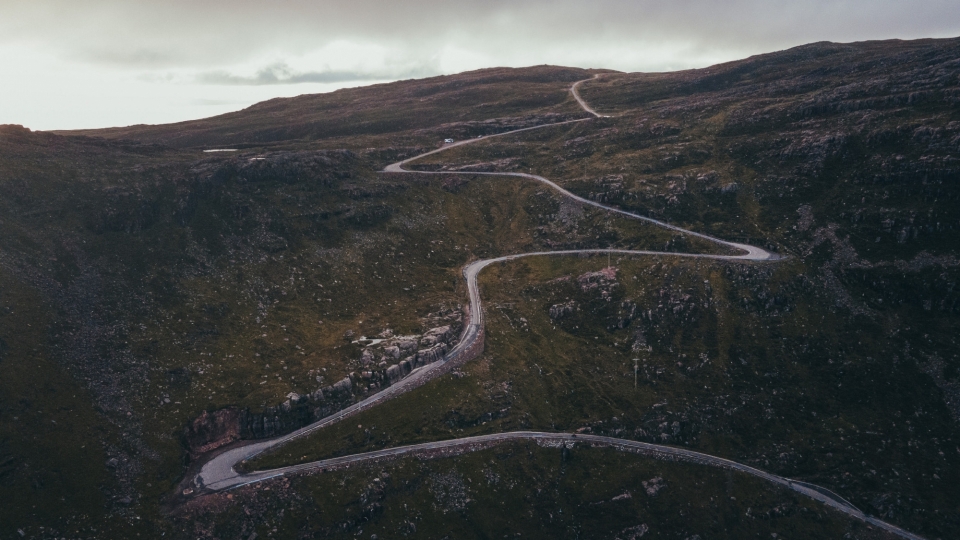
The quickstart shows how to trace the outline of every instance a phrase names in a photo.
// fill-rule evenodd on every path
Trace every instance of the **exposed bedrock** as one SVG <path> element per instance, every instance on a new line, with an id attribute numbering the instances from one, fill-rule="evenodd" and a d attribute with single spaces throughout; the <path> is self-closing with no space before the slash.
<path id="1" fill-rule="evenodd" d="M 549 310 L 549 317 L 554 320 L 558 320 L 573 314 L 577 309 L 577 303 L 571 300 L 565 303 L 556 304 L 551 306 Z"/>
<path id="2" fill-rule="evenodd" d="M 234 407 L 203 413 L 189 424 L 184 431 L 184 442 L 191 459 L 241 439 L 258 439 L 275 437 L 293 431 L 339 411 L 357 400 L 357 396 L 378 391 L 398 382 L 418 368 L 440 361 L 457 341 L 462 324 L 459 312 L 451 312 L 433 320 L 450 323 L 430 328 L 422 335 L 389 337 L 362 350 L 360 361 L 361 369 L 346 376 L 334 383 L 304 394 L 290 392 L 281 404 L 258 411 Z"/>
<path id="3" fill-rule="evenodd" d="M 239 408 L 232 407 L 211 412 L 205 411 L 186 426 L 184 433 L 184 442 L 192 458 L 240 439 L 240 420 L 241 412 Z"/>

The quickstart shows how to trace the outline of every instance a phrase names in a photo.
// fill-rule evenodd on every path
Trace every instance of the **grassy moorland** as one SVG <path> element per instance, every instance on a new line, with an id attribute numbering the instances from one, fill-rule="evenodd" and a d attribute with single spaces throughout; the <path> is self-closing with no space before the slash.
<path id="1" fill-rule="evenodd" d="M 130 537 L 163 531 L 175 537 L 399 535 L 475 535 L 628 536 L 646 524 L 649 537 L 717 537 L 807 531 L 806 536 L 869 538 L 872 533 L 805 501 L 725 473 L 584 449 L 562 463 L 557 451 L 514 446 L 447 460 L 392 463 L 388 482 L 378 470 L 349 471 L 248 488 L 232 499 L 218 495 L 172 510 L 162 505 L 193 459 L 183 429 L 204 412 L 234 408 L 258 412 L 360 370 L 358 336 L 421 334 L 465 300 L 460 268 L 472 259 L 525 251 L 607 246 L 702 251 L 676 235 L 569 204 L 534 182 L 469 176 L 469 170 L 531 171 L 554 179 L 575 193 L 732 240 L 744 240 L 792 255 L 777 265 L 742 265 L 670 258 L 537 258 L 489 268 L 481 277 L 489 328 L 484 357 L 395 401 L 260 459 L 256 464 L 279 465 L 405 443 L 522 428 L 590 432 L 691 447 L 827 486 L 872 514 L 932 538 L 956 536 L 960 468 L 957 252 L 960 119 L 956 40 L 843 45 L 817 44 L 701 70 L 664 74 L 607 74 L 581 87 L 584 98 L 615 117 L 499 138 L 432 156 L 416 166 L 464 170 L 455 177 L 377 175 L 383 165 L 434 147 L 443 137 L 463 138 L 583 116 L 568 93 L 569 84 L 592 73 L 564 68 L 493 70 L 266 102 L 230 115 L 174 125 L 54 134 L 0 127 L 0 499 L 18 503 L 0 506 L 0 536 Z M 636 483 L 661 476 L 668 488 L 649 499 Z M 611 264 L 615 279 L 578 278 Z M 238 147 L 232 154 L 202 154 L 199 148 Z M 640 359 L 638 386 L 633 383 L 632 358 Z"/>
<path id="2" fill-rule="evenodd" d="M 518 125 L 536 121 L 537 116 L 555 119 L 579 118 L 587 116 L 569 96 L 568 87 L 575 81 L 588 78 L 596 71 L 550 66 L 540 66 L 523 69 L 496 68 L 419 80 L 413 80 L 341 90 L 335 92 L 269 100 L 236 112 L 205 119 L 158 126 L 144 126 L 67 132 L 71 134 L 86 134 L 113 139 L 131 139 L 180 147 L 262 147 L 308 141 L 322 144 L 336 139 L 350 139 L 367 147 L 383 149 L 412 140 L 438 142 L 437 133 L 462 138 L 499 131 L 503 125 Z"/>
<path id="3" fill-rule="evenodd" d="M 280 465 L 410 443 L 518 429 L 587 432 L 688 447 L 829 487 L 863 508 L 906 520 L 903 525 L 919 530 L 935 521 L 944 526 L 955 503 L 950 486 L 958 474 L 955 457 L 956 425 L 938 393 L 921 390 L 930 380 L 915 364 L 884 362 L 884 354 L 904 344 L 880 323 L 821 309 L 830 297 L 813 287 L 797 260 L 772 267 L 693 262 L 662 258 L 613 261 L 619 274 L 607 297 L 598 289 L 584 291 L 577 277 L 606 266 L 605 257 L 584 260 L 542 259 L 511 263 L 482 276 L 489 318 L 485 357 L 454 374 L 397 399 L 393 407 L 370 411 L 250 464 L 250 468 Z M 573 303 L 575 311 L 558 319 L 550 318 L 551 307 Z M 633 358 L 639 358 L 639 384 L 634 388 Z"/>
<path id="4" fill-rule="evenodd" d="M 202 413 L 230 406 L 255 411 L 282 403 L 290 392 L 306 393 L 343 378 L 359 365 L 360 346 L 344 338 L 346 331 L 373 337 L 388 328 L 400 335 L 423 332 L 436 313 L 456 309 L 466 297 L 459 271 L 468 260 L 507 253 L 605 244 L 660 248 L 676 236 L 571 206 L 536 184 L 489 179 L 396 177 L 375 174 L 397 151 L 310 150 L 308 143 L 288 149 L 247 149 L 235 155 L 210 155 L 158 145 L 32 132 L 4 126 L 0 140 L 3 218 L 0 223 L 4 280 L 0 336 L 3 376 L 2 492 L 24 504 L 4 507 L 4 527 L 89 534 L 111 522 L 110 535 L 126 535 L 146 519 L 161 520 L 158 502 L 171 491 L 184 472 L 184 427 Z M 66 505 L 50 506 L 59 497 Z"/>
<path id="5" fill-rule="evenodd" d="M 956 442 L 958 417 L 957 292 L 958 171 L 952 157 L 960 131 L 953 90 L 956 86 L 955 44 L 921 43 L 902 47 L 899 72 L 890 73 L 881 60 L 893 45 L 857 47 L 819 45 L 697 72 L 659 75 L 608 75 L 583 87 L 582 95 L 621 116 L 500 138 L 430 156 L 413 167 L 434 170 L 537 171 L 581 195 L 721 236 L 776 248 L 793 258 L 774 266 L 737 266 L 664 260 L 619 262 L 621 281 L 613 300 L 582 298 L 575 277 L 606 265 L 606 260 L 558 271 L 559 260 L 515 262 L 484 275 L 490 318 L 485 360 L 463 370 L 471 377 L 441 381 L 399 401 L 401 413 L 372 411 L 356 423 L 390 427 L 372 435 L 345 424 L 250 465 L 276 465 L 392 445 L 509 429 L 571 430 L 585 428 L 651 441 L 672 441 L 829 486 L 869 511 L 935 536 L 958 526 L 950 516 L 958 501 L 949 492 L 958 475 Z M 857 90 L 852 104 L 850 71 L 864 78 L 886 76 L 882 86 Z M 683 85 L 707 77 L 733 81 L 701 92 L 686 92 Z M 551 321 L 548 308 L 572 301 L 582 308 L 574 315 Z M 646 380 L 640 391 L 632 389 L 631 359 L 640 355 Z M 651 313 L 620 329 L 625 304 Z M 647 87 L 656 79 L 682 89 L 658 93 Z M 640 335 L 651 351 L 637 354 L 634 344 Z M 764 123 L 748 130 L 739 125 L 758 117 Z M 548 382 L 530 374 L 552 373 Z M 771 85 L 783 90 L 770 99 Z"/>
<path id="6" fill-rule="evenodd" d="M 827 511 L 821 506 L 748 477 L 685 464 L 655 462 L 605 449 L 580 447 L 570 449 L 542 448 L 532 444 L 512 444 L 458 457 L 429 460 L 410 459 L 332 473 L 298 477 L 218 495 L 188 505 L 175 519 L 192 536 L 243 537 L 253 534 L 275 538 L 313 536 L 336 538 L 370 537 L 387 538 L 426 536 L 432 538 L 640 538 L 712 538 L 777 537 L 882 538 L 876 531 Z"/>

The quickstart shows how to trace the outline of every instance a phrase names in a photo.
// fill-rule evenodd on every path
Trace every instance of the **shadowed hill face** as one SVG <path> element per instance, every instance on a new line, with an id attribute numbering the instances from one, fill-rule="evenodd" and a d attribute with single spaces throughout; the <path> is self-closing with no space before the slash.
<path id="1" fill-rule="evenodd" d="M 0 498 L 25 502 L 0 508 L 0 536 L 49 526 L 65 532 L 70 519 L 80 532 L 103 529 L 108 512 L 147 517 L 159 511 L 154 502 L 170 492 L 183 472 L 183 427 L 206 411 L 234 406 L 259 412 L 282 403 L 290 392 L 306 394 L 360 370 L 361 346 L 343 336 L 375 336 L 389 328 L 398 335 L 424 334 L 438 314 L 458 313 L 465 296 L 459 270 L 471 259 L 525 251 L 604 245 L 657 247 L 674 240 L 673 233 L 611 222 L 604 214 L 571 208 L 537 185 L 472 178 L 399 178 L 374 174 L 380 155 L 339 150 L 265 152 L 256 150 L 212 155 L 120 141 L 39 133 L 8 125 L 0 129 L 0 277 L 4 294 L 0 298 L 0 415 Z M 90 488 L 103 495 L 61 506 L 47 503 L 67 496 L 71 485 Z M 131 536 L 119 525 L 107 535 Z M 40 508 L 25 515 L 23 506 Z"/>
<path id="2" fill-rule="evenodd" d="M 237 112 L 206 119 L 159 126 L 146 126 L 78 131 L 72 133 L 161 143 L 179 147 L 265 144 L 296 139 L 314 140 L 328 138 L 403 132 L 453 122 L 485 120 L 498 117 L 547 112 L 580 114 L 579 108 L 568 100 L 568 89 L 572 82 L 589 77 L 591 72 L 579 69 L 544 66 L 524 69 L 498 68 L 421 80 L 412 80 L 262 102 Z"/>
<path id="3" fill-rule="evenodd" d="M 780 104 L 794 97 L 836 89 L 838 96 L 853 100 L 860 94 L 894 95 L 899 93 L 955 86 L 957 81 L 950 79 L 950 67 L 955 68 L 960 52 L 960 39 L 906 41 L 894 40 L 848 44 L 816 43 L 701 69 L 669 73 L 639 73 L 610 76 L 583 87 L 581 93 L 596 109 L 609 113 L 654 103 L 660 100 L 682 99 L 695 94 L 698 99 L 745 98 L 777 100 Z"/>

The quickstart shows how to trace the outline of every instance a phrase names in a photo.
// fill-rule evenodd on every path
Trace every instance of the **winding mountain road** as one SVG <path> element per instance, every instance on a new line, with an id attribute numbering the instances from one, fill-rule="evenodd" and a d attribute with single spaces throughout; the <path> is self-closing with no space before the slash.
<path id="1" fill-rule="evenodd" d="M 570 91 L 573 96 L 583 110 L 592 115 L 599 118 L 610 117 L 607 115 L 602 115 L 596 112 L 580 95 L 578 90 L 579 86 L 585 82 L 599 78 L 601 74 L 595 74 L 592 79 L 586 79 L 576 82 L 571 86 Z"/>
<path id="2" fill-rule="evenodd" d="M 469 437 L 397 447 L 268 470 L 242 473 L 235 470 L 237 464 L 340 421 L 418 387 L 457 366 L 481 346 L 484 334 L 483 313 L 477 277 L 484 268 L 492 264 L 528 257 L 591 254 L 615 254 L 633 256 L 663 256 L 738 261 L 777 261 L 783 257 L 754 246 L 727 241 L 586 199 L 573 194 L 546 178 L 528 173 L 440 171 L 409 171 L 402 166 L 418 159 L 464 145 L 532 130 L 588 121 L 605 116 L 596 112 L 582 99 L 576 88 L 591 78 L 572 84 L 570 92 L 582 108 L 594 117 L 530 127 L 456 142 L 385 167 L 383 173 L 448 174 L 516 177 L 543 183 L 564 196 L 580 203 L 701 239 L 740 252 L 734 255 L 679 253 L 618 249 L 591 249 L 522 253 L 475 261 L 465 266 L 463 272 L 467 284 L 470 310 L 464 330 L 457 345 L 440 361 L 420 367 L 395 384 L 334 414 L 286 435 L 268 440 L 252 442 L 226 450 L 209 458 L 194 478 L 197 493 L 227 490 L 286 475 L 337 468 L 411 455 L 454 453 L 478 450 L 509 441 L 532 440 L 545 446 L 583 443 L 636 453 L 657 459 L 687 462 L 737 471 L 763 479 L 809 497 L 851 517 L 909 540 L 924 540 L 918 536 L 865 514 L 843 498 L 822 487 L 778 476 L 729 460 L 681 448 L 594 435 L 519 431 Z"/>

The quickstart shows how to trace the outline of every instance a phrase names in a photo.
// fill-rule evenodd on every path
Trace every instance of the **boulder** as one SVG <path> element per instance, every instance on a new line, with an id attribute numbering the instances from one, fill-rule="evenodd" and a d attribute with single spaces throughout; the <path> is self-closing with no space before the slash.
<path id="1" fill-rule="evenodd" d="M 642 484 L 643 488 L 648 496 L 656 497 L 660 491 L 666 487 L 662 477 L 656 477 L 647 481 L 643 481 Z"/>
<path id="2" fill-rule="evenodd" d="M 705 173 L 701 174 L 697 176 L 697 181 L 704 182 L 711 182 L 715 181 L 719 179 L 719 172 L 712 170 Z"/>
<path id="3" fill-rule="evenodd" d="M 574 300 L 569 302 L 552 305 L 549 310 L 549 315 L 551 319 L 558 320 L 574 313 L 577 309 L 577 304 Z"/>
<path id="4" fill-rule="evenodd" d="M 415 352 L 418 348 L 416 340 L 407 340 L 401 340 L 396 342 L 396 344 L 402 354 L 410 354 Z"/>
<path id="5" fill-rule="evenodd" d="M 415 369 L 420 367 L 424 365 L 423 361 L 417 355 L 413 355 L 403 359 L 409 362 L 412 368 Z"/>
<path id="6" fill-rule="evenodd" d="M 274 415 L 273 417 L 264 416 L 262 420 L 262 437 L 271 437 L 280 433 L 282 429 L 282 425 L 279 417 Z"/>
<path id="7" fill-rule="evenodd" d="M 365 367 L 370 365 L 374 363 L 375 359 L 374 355 L 372 351 L 368 349 L 364 349 L 361 355 L 361 364 Z"/>
<path id="8" fill-rule="evenodd" d="M 616 276 L 618 269 L 615 267 L 610 267 L 594 272 L 588 272 L 579 276 L 577 280 L 580 287 L 583 292 L 588 292 L 595 289 L 608 290 L 617 284 L 616 280 Z"/>
<path id="9" fill-rule="evenodd" d="M 385 356 L 392 357 L 390 358 L 396 359 L 400 358 L 401 352 L 398 346 L 389 346 L 384 349 Z"/>
<path id="10" fill-rule="evenodd" d="M 334 391 L 339 394 L 350 394 L 352 387 L 352 382 L 349 376 L 345 378 L 334 384 L 333 387 Z"/>
<path id="11" fill-rule="evenodd" d="M 422 350 L 417 353 L 417 361 L 425 365 L 433 363 L 442 360 L 447 350 L 447 346 L 443 343 L 439 343 L 427 349 Z"/>
<path id="12" fill-rule="evenodd" d="M 453 333 L 451 327 L 448 325 L 431 329 L 424 334 L 420 341 L 422 346 L 432 346 L 438 343 L 448 343 Z"/>
<path id="13" fill-rule="evenodd" d="M 393 365 L 388 367 L 386 373 L 389 380 L 392 385 L 399 381 L 402 377 L 401 368 L 397 365 Z"/>
<path id="14" fill-rule="evenodd" d="M 408 360 L 402 360 L 398 365 L 400 366 L 403 377 L 404 376 L 408 375 L 412 370 L 412 366 Z"/>

